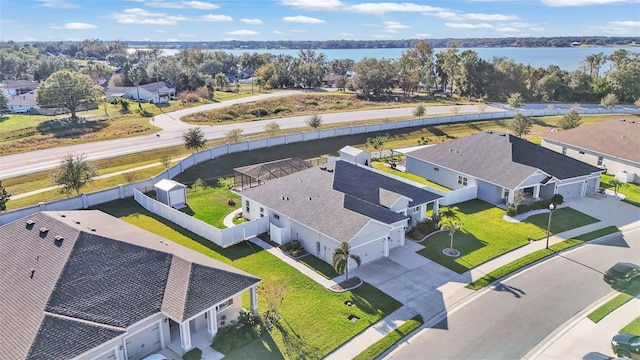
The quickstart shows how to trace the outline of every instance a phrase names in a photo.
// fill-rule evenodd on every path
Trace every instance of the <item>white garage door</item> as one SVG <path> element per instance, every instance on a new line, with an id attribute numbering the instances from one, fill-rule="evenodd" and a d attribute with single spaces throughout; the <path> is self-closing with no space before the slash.
<path id="1" fill-rule="evenodd" d="M 138 360 L 147 355 L 155 351 L 160 349 L 161 345 L 159 324 L 155 324 L 141 331 L 126 339 L 127 353 L 127 360 Z"/>
<path id="2" fill-rule="evenodd" d="M 564 199 L 568 199 L 578 197 L 582 194 L 581 193 L 582 182 L 578 182 L 578 183 L 563 185 L 564 186 L 559 186 L 558 191 L 558 193 L 562 195 Z"/>
<path id="3" fill-rule="evenodd" d="M 357 248 L 353 251 L 361 257 L 362 263 L 366 263 L 374 260 L 384 256 L 384 239 L 378 239 L 373 242 L 363 246 Z"/>
<path id="4" fill-rule="evenodd" d="M 106 353 L 92 359 L 93 360 L 114 360 L 116 359 L 115 354 L 115 349 L 112 349 Z"/>

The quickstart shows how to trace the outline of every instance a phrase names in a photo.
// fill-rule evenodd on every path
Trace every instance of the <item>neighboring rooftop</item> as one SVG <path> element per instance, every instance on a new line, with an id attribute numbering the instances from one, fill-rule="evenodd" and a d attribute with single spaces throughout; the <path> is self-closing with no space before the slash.
<path id="1" fill-rule="evenodd" d="M 503 187 L 513 189 L 539 170 L 560 180 L 600 172 L 601 169 L 571 158 L 512 135 L 490 131 L 481 132 L 440 144 L 408 152 L 407 156 L 424 160 L 436 165 L 478 178 Z"/>
<path id="2" fill-rule="evenodd" d="M 0 334 L 3 344 L 3 356 L 13 359 L 36 358 L 72 358 L 124 332 L 130 325 L 161 311 L 178 321 L 182 321 L 198 312 L 216 304 L 261 281 L 235 268 L 143 230 L 97 210 L 80 211 L 40 212 L 0 227 L 0 296 L 3 319 Z"/>
<path id="3" fill-rule="evenodd" d="M 543 136 L 543 139 L 548 139 L 581 148 L 631 161 L 640 164 L 640 122 L 634 120 L 624 119 L 612 120 L 589 125 L 582 125 L 573 129 L 561 131 Z"/>

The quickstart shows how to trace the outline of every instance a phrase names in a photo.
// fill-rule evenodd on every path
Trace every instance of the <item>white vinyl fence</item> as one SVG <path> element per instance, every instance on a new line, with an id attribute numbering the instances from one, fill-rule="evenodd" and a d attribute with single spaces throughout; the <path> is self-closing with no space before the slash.
<path id="1" fill-rule="evenodd" d="M 138 190 L 134 190 L 134 198 L 137 203 L 147 210 L 164 218 L 222 247 L 227 247 L 249 238 L 268 231 L 269 227 L 268 217 L 264 217 L 234 226 L 230 228 L 220 229 L 213 226 L 173 208 L 147 196 Z"/>
<path id="2" fill-rule="evenodd" d="M 150 179 L 77 196 L 5 212 L 0 214 L 0 225 L 2 225 L 40 211 L 70 210 L 83 209 L 111 201 L 134 196 L 134 188 L 145 192 L 152 189 L 154 184 L 161 179 L 171 179 L 194 165 L 222 156 L 234 153 L 287 144 L 336 137 L 414 127 L 473 121 L 510 118 L 515 115 L 516 110 L 507 110 L 501 112 L 497 112 L 434 117 L 376 124 L 352 126 L 291 134 L 270 138 L 253 140 L 214 147 L 193 154 L 182 160 L 172 167 Z M 575 110 L 580 114 L 640 114 L 638 107 L 629 108 L 622 106 L 617 106 L 610 109 L 597 108 L 593 109 L 580 108 Z M 519 110 L 526 116 L 534 117 L 566 114 L 571 109 L 537 109 L 533 110 Z"/>

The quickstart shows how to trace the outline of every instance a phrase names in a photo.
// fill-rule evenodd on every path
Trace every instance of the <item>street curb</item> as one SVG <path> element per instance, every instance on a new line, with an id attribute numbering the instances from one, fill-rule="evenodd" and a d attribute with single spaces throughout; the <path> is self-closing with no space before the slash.
<path id="1" fill-rule="evenodd" d="M 579 312 L 560 326 L 541 341 L 522 358 L 525 359 L 535 359 L 541 355 L 552 345 L 580 322 L 586 318 L 586 316 L 607 302 L 616 297 L 620 293 L 613 291 L 588 307 Z"/>

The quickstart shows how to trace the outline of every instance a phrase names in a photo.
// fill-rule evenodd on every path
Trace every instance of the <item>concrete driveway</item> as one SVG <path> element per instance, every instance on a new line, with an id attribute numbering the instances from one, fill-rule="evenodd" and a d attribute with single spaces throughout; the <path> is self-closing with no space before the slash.
<path id="1" fill-rule="evenodd" d="M 620 228 L 633 225 L 635 222 L 640 221 L 640 209 L 622 201 L 618 198 L 610 195 L 598 195 L 581 198 L 577 198 L 566 200 L 565 205 L 609 224 L 617 226 Z"/>
<path id="2" fill-rule="evenodd" d="M 462 275 L 452 271 L 416 253 L 416 252 L 424 247 L 413 240 L 406 240 L 406 246 L 391 250 L 389 257 L 380 259 L 350 271 L 350 273 L 373 285 L 402 303 L 407 307 L 422 315 L 424 319 L 429 319 L 439 314 L 449 306 L 463 297 L 473 292 L 463 287 L 470 282 L 468 275 Z"/>

